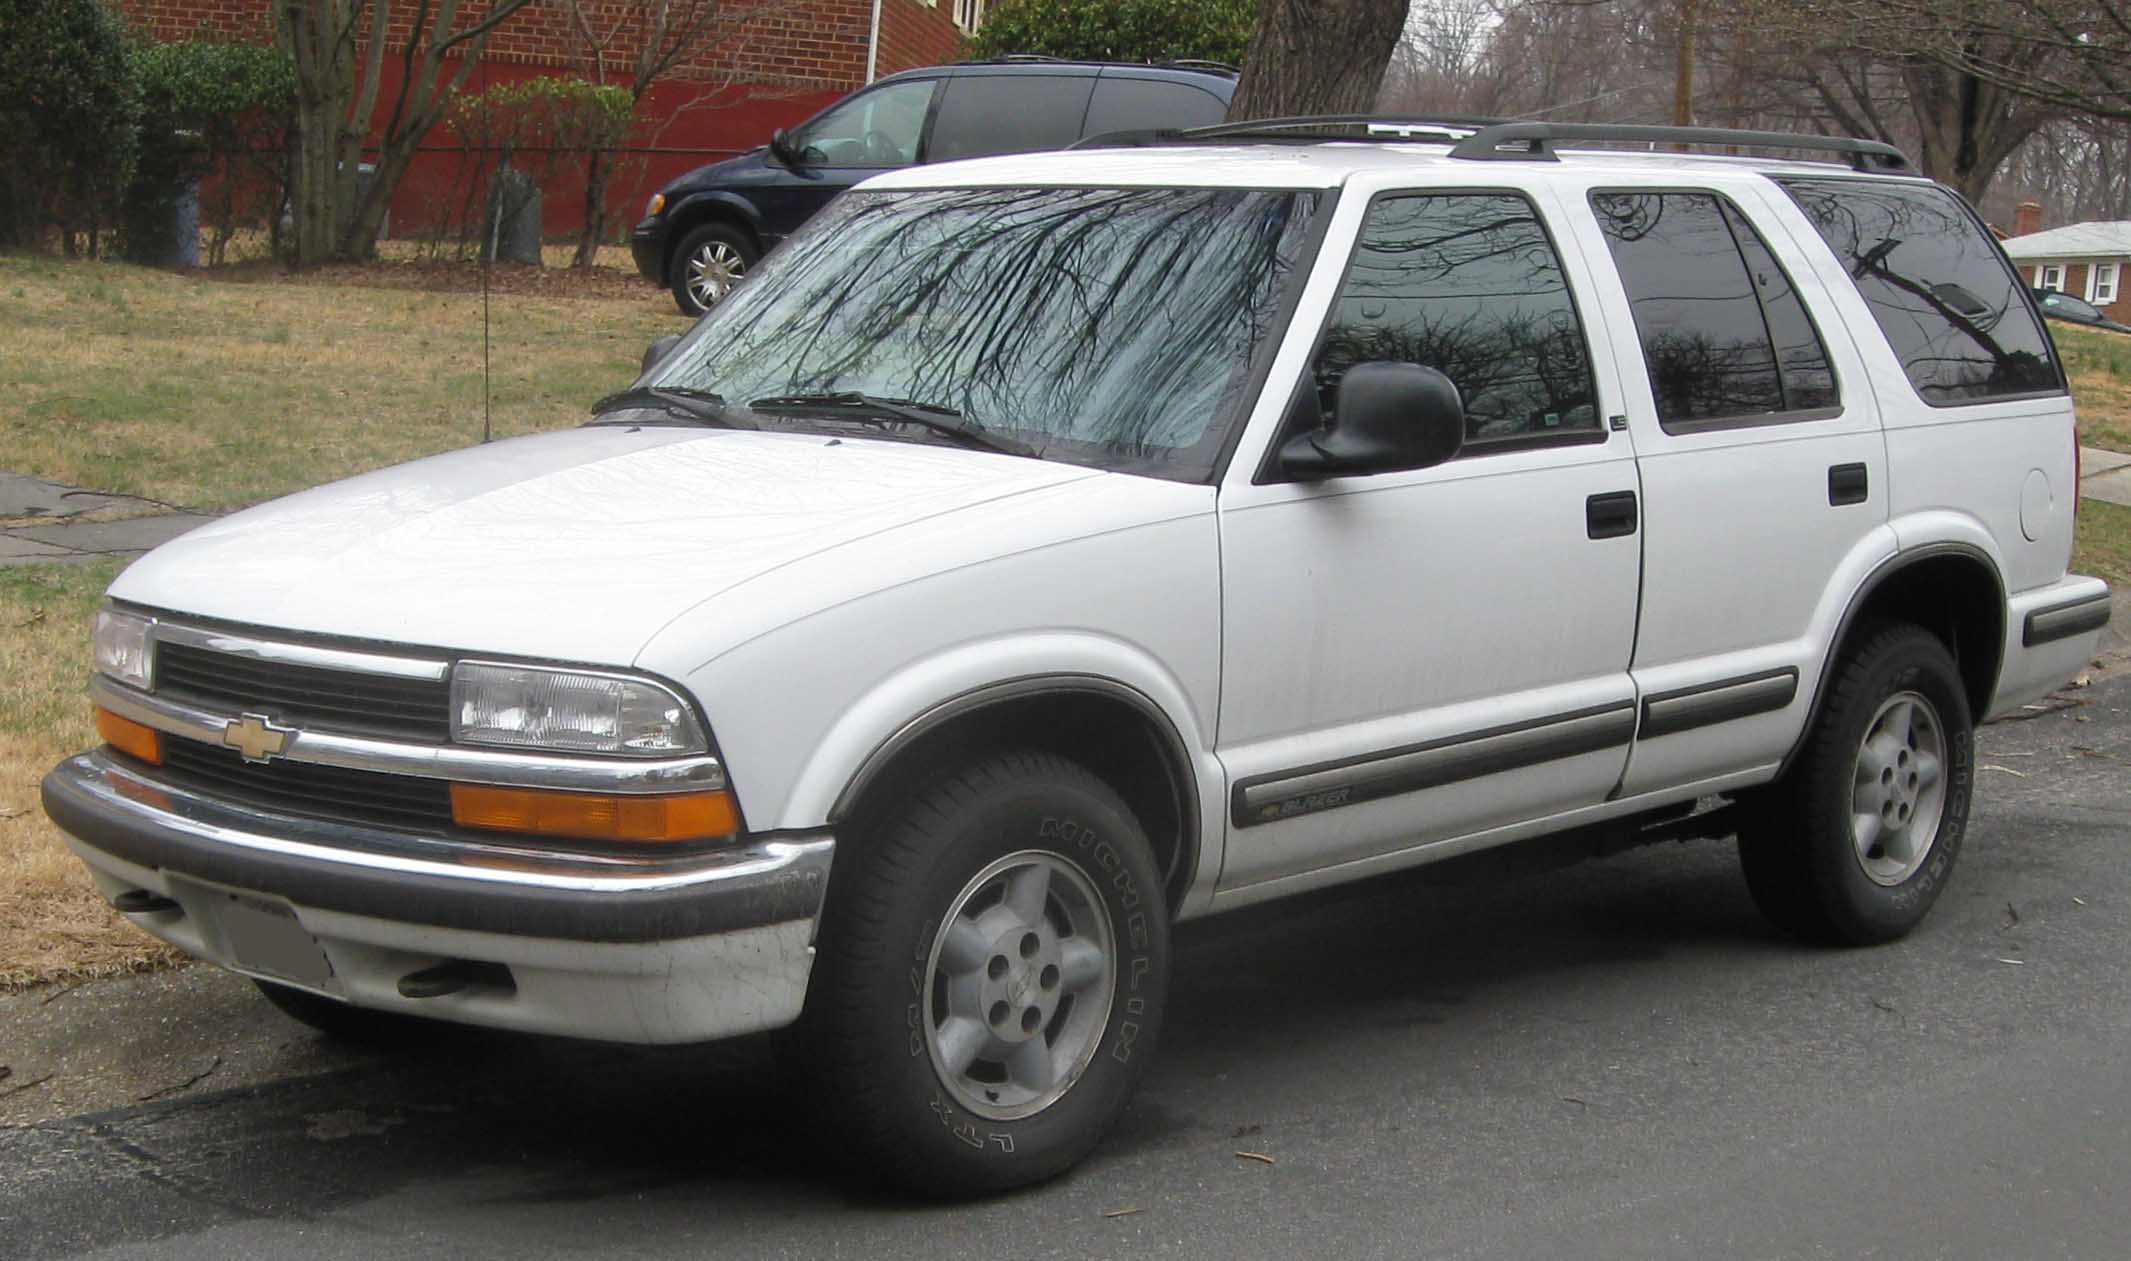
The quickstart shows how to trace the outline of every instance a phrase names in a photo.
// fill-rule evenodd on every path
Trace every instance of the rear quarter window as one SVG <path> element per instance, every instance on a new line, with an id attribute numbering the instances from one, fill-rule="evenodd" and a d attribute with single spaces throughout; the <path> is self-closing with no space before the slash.
<path id="1" fill-rule="evenodd" d="M 1949 190 L 1934 185 L 1807 178 L 1778 181 L 1809 218 L 1849 274 L 1920 397 L 1936 407 L 2063 391 L 2064 381 L 2047 338 L 2014 270 L 1968 206 Z"/>

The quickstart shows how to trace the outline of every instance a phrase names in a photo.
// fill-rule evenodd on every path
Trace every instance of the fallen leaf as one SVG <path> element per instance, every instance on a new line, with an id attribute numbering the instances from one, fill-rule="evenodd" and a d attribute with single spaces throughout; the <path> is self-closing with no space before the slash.
<path id="1" fill-rule="evenodd" d="M 1104 1218 L 1119 1218 L 1142 1213 L 1143 1209 L 1137 1206 L 1110 1210 L 1103 1213 Z"/>
<path id="2" fill-rule="evenodd" d="M 12 819 L 29 813 L 28 809 L 6 805 L 0 805 L 0 820 Z"/>
<path id="3" fill-rule="evenodd" d="M 2077 905 L 2083 907 L 2087 905 L 2086 901 L 2082 898 L 2075 896 L 2071 900 Z"/>
<path id="4" fill-rule="evenodd" d="M 1997 771 L 2022 778 L 2028 777 L 2028 773 L 2004 766 L 1995 764 L 1985 764 L 1978 769 L 1985 771 Z"/>
<path id="5" fill-rule="evenodd" d="M 1235 1127 L 1232 1131 L 1231 1138 L 1241 1138 L 1259 1134 L 1263 1127 L 1259 1124 L 1247 1124 Z"/>
<path id="6" fill-rule="evenodd" d="M 2008 902 L 2005 907 L 2007 919 L 2000 925 L 1999 932 L 2004 932 L 2017 925 L 2021 919 L 2012 902 Z"/>
<path id="7" fill-rule="evenodd" d="M 1586 1101 L 1580 1098 L 1571 1096 L 1561 1096 L 1562 1101 L 1571 1103 L 1576 1105 L 1580 1108 L 1587 1110 L 1589 1105 Z"/>
<path id="8" fill-rule="evenodd" d="M 1273 1156 L 1262 1153 L 1247 1151 L 1236 1151 L 1235 1156 L 1239 1158 L 1258 1162 L 1268 1165 L 1272 1165 L 1277 1162 Z"/>
<path id="9" fill-rule="evenodd" d="M 1874 997 L 1871 1001 L 1873 1006 L 1882 1011 L 1894 1014 L 1898 1014 L 1898 1009 L 1892 1004 L 1884 1000 Z"/>
<path id="10" fill-rule="evenodd" d="M 2071 688 L 2084 688 L 2090 685 L 2091 677 L 2089 673 L 2082 673 L 2070 681 L 2067 686 Z"/>

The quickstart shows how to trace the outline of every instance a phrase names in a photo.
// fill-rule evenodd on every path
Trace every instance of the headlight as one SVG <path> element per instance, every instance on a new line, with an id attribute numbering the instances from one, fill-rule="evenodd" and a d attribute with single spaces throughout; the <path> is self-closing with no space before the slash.
<path id="1" fill-rule="evenodd" d="M 454 740 L 470 743 L 537 748 L 556 751 L 649 754 L 681 754 L 707 751 L 707 741 L 689 706 L 669 688 L 649 680 L 623 676 L 463 661 L 454 667 L 451 686 Z"/>
<path id="2" fill-rule="evenodd" d="M 94 625 L 93 642 L 95 666 L 98 671 L 128 685 L 145 690 L 152 688 L 153 674 L 152 619 L 110 608 L 98 610 Z"/>
<path id="3" fill-rule="evenodd" d="M 646 218 L 655 217 L 661 213 L 665 207 L 666 199 L 664 193 L 653 193 L 646 204 L 644 214 Z"/>

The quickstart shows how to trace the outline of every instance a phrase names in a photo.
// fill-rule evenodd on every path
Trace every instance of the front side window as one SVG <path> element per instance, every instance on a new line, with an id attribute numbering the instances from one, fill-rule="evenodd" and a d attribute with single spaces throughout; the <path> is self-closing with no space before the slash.
<path id="1" fill-rule="evenodd" d="M 935 88 L 933 79 L 892 84 L 859 94 L 839 103 L 803 127 L 793 143 L 807 162 L 836 167 L 901 167 L 917 162 L 925 120 Z"/>
<path id="2" fill-rule="evenodd" d="M 1337 300 L 1315 365 L 1321 402 L 1330 416 L 1338 382 L 1349 367 L 1371 361 L 1407 361 L 1440 370 L 1457 385 L 1464 404 L 1469 442 L 1554 436 L 1601 437 L 1587 343 L 1555 249 L 1529 200 L 1514 192 L 1383 196 L 1372 205 Z"/>
<path id="3" fill-rule="evenodd" d="M 1949 190 L 1930 184 L 1849 179 L 1787 178 L 1778 181 L 1805 213 L 1855 284 L 1920 398 L 1933 406 L 1949 406 L 2027 394 L 2063 392 L 2064 384 L 2048 340 L 2014 270 L 1968 206 Z"/>
<path id="4" fill-rule="evenodd" d="M 1708 192 L 1618 191 L 1592 193 L 1590 200 L 1630 301 L 1661 424 L 1669 430 L 1712 422 L 1768 420 L 1820 413 L 1837 402 L 1834 378 L 1824 347 L 1791 281 L 1749 223 L 1727 200 Z"/>
<path id="5" fill-rule="evenodd" d="M 1206 188 L 967 188 L 844 195 L 770 256 L 699 324 L 644 384 L 714 392 L 732 406 L 756 405 L 749 424 L 816 427 L 843 423 L 779 402 L 798 396 L 861 395 L 956 413 L 961 422 L 1058 459 L 1185 480 L 1210 476 L 1255 349 L 1273 327 L 1287 280 L 1298 266 L 1318 197 L 1316 193 Z"/>

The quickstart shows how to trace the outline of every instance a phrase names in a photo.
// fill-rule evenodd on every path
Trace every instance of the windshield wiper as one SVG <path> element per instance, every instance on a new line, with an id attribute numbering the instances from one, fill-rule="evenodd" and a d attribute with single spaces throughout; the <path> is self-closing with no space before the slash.
<path id="1" fill-rule="evenodd" d="M 959 440 L 967 446 L 1015 456 L 1036 456 L 1034 448 L 968 421 L 954 409 L 913 400 L 884 398 L 859 392 L 836 392 L 771 396 L 753 400 L 749 406 L 765 411 L 819 410 L 831 413 L 848 412 L 863 419 L 909 423 Z"/>
<path id="2" fill-rule="evenodd" d="M 613 393 L 598 400 L 591 409 L 595 416 L 630 408 L 659 410 L 684 419 L 738 429 L 756 428 L 716 392 L 680 387 L 640 387 Z"/>

